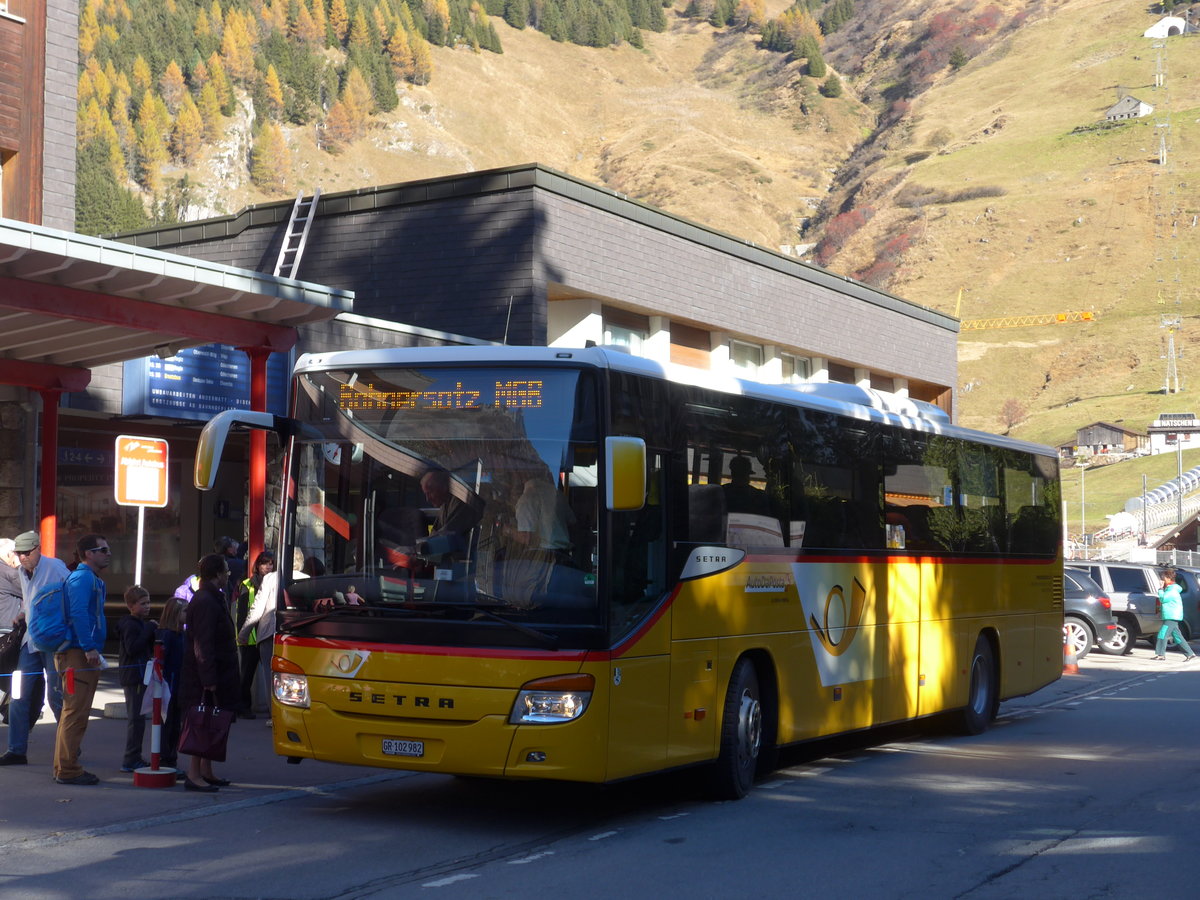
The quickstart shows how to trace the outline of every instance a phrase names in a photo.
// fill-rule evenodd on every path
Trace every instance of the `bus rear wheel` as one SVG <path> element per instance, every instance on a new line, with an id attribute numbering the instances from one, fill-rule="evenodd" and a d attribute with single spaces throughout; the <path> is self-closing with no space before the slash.
<path id="1" fill-rule="evenodd" d="M 753 784 L 761 747 L 763 714 L 759 683 L 753 663 L 744 657 L 737 664 L 731 677 L 724 704 L 721 731 L 720 752 L 713 772 L 712 788 L 717 799 L 742 799 Z"/>
<path id="2" fill-rule="evenodd" d="M 971 657 L 967 704 L 959 714 L 959 727 L 966 734 L 975 735 L 985 732 L 995 717 L 998 707 L 998 677 L 993 649 L 989 640 L 980 634 Z"/>

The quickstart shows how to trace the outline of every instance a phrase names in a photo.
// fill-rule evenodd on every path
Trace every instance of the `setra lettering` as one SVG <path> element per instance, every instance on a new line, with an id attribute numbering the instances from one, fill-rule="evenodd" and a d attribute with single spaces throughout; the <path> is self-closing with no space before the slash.
<path id="1" fill-rule="evenodd" d="M 441 697 L 437 698 L 403 695 L 391 695 L 392 704 L 399 707 L 432 708 L 435 704 L 438 709 L 455 709 L 454 699 Z M 348 691 L 347 696 L 350 701 L 356 703 L 367 703 L 383 705 L 388 702 L 388 695 L 381 693 L 365 693 L 361 691 Z"/>
<path id="2" fill-rule="evenodd" d="M 720 563 L 722 564 L 728 562 L 729 557 L 725 554 L 715 555 L 706 555 L 698 554 L 694 557 L 694 561 L 698 563 Z"/>

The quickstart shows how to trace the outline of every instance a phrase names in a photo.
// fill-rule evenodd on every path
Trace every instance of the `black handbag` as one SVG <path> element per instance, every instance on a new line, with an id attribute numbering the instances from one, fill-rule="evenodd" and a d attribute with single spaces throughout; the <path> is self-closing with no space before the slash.
<path id="1" fill-rule="evenodd" d="M 10 675 L 17 667 L 19 663 L 21 644 L 27 629 L 23 621 L 5 634 L 0 636 L 0 674 Z"/>
<path id="2" fill-rule="evenodd" d="M 220 762 L 225 761 L 230 728 L 234 719 L 234 711 L 219 708 L 213 703 L 203 703 L 187 708 L 184 712 L 178 749 L 179 753 Z"/>

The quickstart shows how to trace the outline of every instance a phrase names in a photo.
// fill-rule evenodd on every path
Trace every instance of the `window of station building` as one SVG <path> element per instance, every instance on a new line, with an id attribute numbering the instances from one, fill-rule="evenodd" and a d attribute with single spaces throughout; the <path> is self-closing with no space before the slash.
<path id="1" fill-rule="evenodd" d="M 781 353 L 781 379 L 783 384 L 797 384 L 806 382 L 811 376 L 811 362 L 808 358 L 786 353 Z"/>
<path id="2" fill-rule="evenodd" d="M 834 382 L 852 384 L 856 384 L 855 372 L 854 367 L 831 361 L 828 364 L 828 378 L 830 382 Z"/>
<path id="3" fill-rule="evenodd" d="M 734 367 L 738 370 L 745 373 L 751 377 L 757 378 L 763 362 L 763 350 L 761 346 L 736 340 L 730 340 L 730 359 Z"/>
<path id="4" fill-rule="evenodd" d="M 641 355 L 649 335 L 649 317 L 613 307 L 604 307 L 602 311 L 603 321 L 603 342 L 607 345 L 622 347 L 635 355 Z"/>

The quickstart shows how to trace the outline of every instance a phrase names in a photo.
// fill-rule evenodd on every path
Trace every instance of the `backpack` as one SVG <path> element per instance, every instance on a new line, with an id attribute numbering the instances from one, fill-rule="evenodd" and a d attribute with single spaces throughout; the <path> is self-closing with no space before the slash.
<path id="1" fill-rule="evenodd" d="M 28 629 L 31 642 L 37 650 L 44 652 L 60 652 L 70 645 L 74 632 L 65 585 L 64 581 L 43 586 L 31 601 Z"/>

